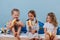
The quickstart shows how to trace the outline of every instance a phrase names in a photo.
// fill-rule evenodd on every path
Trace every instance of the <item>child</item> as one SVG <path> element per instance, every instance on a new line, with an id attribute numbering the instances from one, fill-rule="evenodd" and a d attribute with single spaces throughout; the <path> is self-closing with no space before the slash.
<path id="1" fill-rule="evenodd" d="M 38 22 L 36 18 L 36 15 L 34 10 L 30 10 L 28 13 L 28 20 L 26 21 L 27 33 L 28 36 L 30 38 L 28 39 L 35 40 L 33 39 L 38 40 L 38 34 L 39 26 Z"/>
<path id="2" fill-rule="evenodd" d="M 51 13 L 48 13 L 47 17 L 46 22 L 44 25 L 45 38 L 45 40 L 57 40 L 56 35 L 57 30 L 57 26 L 58 24 L 55 16 L 53 12 L 49 12 Z"/>
<path id="3" fill-rule="evenodd" d="M 11 30 L 13 32 L 14 36 L 18 38 L 18 40 L 20 40 L 19 36 L 21 29 L 21 28 L 23 25 L 23 24 L 19 19 L 20 11 L 17 9 L 13 9 L 11 13 L 12 17 L 12 18 L 11 22 L 10 20 L 7 26 L 7 28 Z"/>

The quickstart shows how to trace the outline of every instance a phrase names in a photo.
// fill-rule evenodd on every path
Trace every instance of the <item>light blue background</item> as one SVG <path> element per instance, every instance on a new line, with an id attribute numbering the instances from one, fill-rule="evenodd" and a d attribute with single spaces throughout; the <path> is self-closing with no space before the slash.
<path id="1" fill-rule="evenodd" d="M 25 24 L 26 19 L 28 18 L 27 15 L 28 11 L 32 9 L 36 11 L 37 19 L 42 22 L 45 23 L 47 13 L 52 12 L 54 12 L 57 18 L 59 24 L 60 26 L 60 20 L 59 22 L 60 18 L 60 0 L 0 0 L 0 27 L 1 27 L 7 23 L 7 20 L 8 22 L 11 18 L 11 10 L 14 8 L 18 8 L 20 11 L 20 17 L 21 21 Z"/>

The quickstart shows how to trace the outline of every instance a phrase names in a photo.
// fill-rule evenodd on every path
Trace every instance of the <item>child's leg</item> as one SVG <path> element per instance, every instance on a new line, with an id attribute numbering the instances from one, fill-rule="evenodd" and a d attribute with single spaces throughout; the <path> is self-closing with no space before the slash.
<path id="1" fill-rule="evenodd" d="M 29 39 L 32 40 L 34 39 Z"/>
<path id="2" fill-rule="evenodd" d="M 38 33 L 35 33 L 34 36 L 35 36 L 34 39 L 37 40 L 39 39 Z"/>
<path id="3" fill-rule="evenodd" d="M 32 40 L 39 40 L 36 38 L 32 38 L 34 39 L 29 39 Z"/>
<path id="4" fill-rule="evenodd" d="M 18 35 L 17 34 L 17 39 L 20 40 L 20 36 Z"/>
<path id="5" fill-rule="evenodd" d="M 12 28 L 12 31 L 15 37 L 17 36 L 17 33 L 16 33 L 14 28 Z"/>
<path id="6" fill-rule="evenodd" d="M 57 39 L 56 35 L 53 40 L 57 40 Z"/>
<path id="7" fill-rule="evenodd" d="M 37 38 L 35 38 L 35 40 L 40 40 Z"/>
<path id="8" fill-rule="evenodd" d="M 20 40 L 20 35 L 21 27 L 18 27 L 17 36 L 18 40 Z"/>
<path id="9" fill-rule="evenodd" d="M 17 35 L 20 35 L 21 27 L 18 27 Z"/>
<path id="10" fill-rule="evenodd" d="M 16 33 L 14 28 L 12 28 L 12 30 L 15 40 L 17 40 L 17 36 L 16 38 L 17 34 L 18 33 Z"/>
<path id="11" fill-rule="evenodd" d="M 49 35 L 45 34 L 45 40 L 50 40 Z"/>
<path id="12" fill-rule="evenodd" d="M 27 32 L 27 38 L 28 36 L 29 40 L 33 40 L 32 37 L 33 39 L 33 34 L 31 32 Z"/>

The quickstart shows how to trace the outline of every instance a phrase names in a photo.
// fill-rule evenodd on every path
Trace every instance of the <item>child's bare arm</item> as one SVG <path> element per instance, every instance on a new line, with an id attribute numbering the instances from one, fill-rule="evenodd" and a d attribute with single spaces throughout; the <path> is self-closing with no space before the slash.
<path id="1" fill-rule="evenodd" d="M 25 25 L 20 21 L 16 24 L 20 25 L 20 27 L 23 27 Z"/>
<path id="2" fill-rule="evenodd" d="M 55 35 L 56 35 L 57 29 L 56 27 L 55 27 L 52 34 Z"/>
<path id="3" fill-rule="evenodd" d="M 11 22 L 10 20 L 7 24 L 7 29 L 10 29 Z"/>
<path id="4" fill-rule="evenodd" d="M 9 21 L 7 25 L 7 29 L 11 29 L 13 25 L 12 26 L 12 21 Z"/>
<path id="5" fill-rule="evenodd" d="M 21 31 L 21 27 L 18 27 L 17 35 L 18 34 L 19 35 Z"/>
<path id="6" fill-rule="evenodd" d="M 47 33 L 47 28 L 44 28 L 44 33 L 48 34 Z"/>
<path id="7" fill-rule="evenodd" d="M 51 35 L 47 32 L 47 28 L 44 28 L 44 33 L 48 35 Z"/>

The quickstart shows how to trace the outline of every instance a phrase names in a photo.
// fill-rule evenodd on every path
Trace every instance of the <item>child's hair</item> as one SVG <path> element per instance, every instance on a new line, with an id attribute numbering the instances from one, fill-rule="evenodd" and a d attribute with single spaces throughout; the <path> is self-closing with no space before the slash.
<path id="1" fill-rule="evenodd" d="M 49 12 L 51 13 L 48 13 L 48 15 L 46 15 L 51 17 L 52 24 L 53 24 L 56 28 L 58 24 L 57 21 L 55 14 L 53 12 Z M 46 21 L 47 23 L 47 20 Z"/>
<path id="2" fill-rule="evenodd" d="M 19 12 L 20 15 L 20 13 L 19 9 L 14 8 L 11 12 L 12 16 L 14 13 L 12 12 L 16 11 Z"/>
<path id="3" fill-rule="evenodd" d="M 29 14 L 30 13 L 36 18 L 36 13 L 34 10 L 31 10 L 27 13 Z M 37 18 L 36 20 L 36 24 L 37 22 Z"/>
<path id="4" fill-rule="evenodd" d="M 34 10 L 31 10 L 27 13 L 29 14 L 30 12 L 35 18 L 36 16 L 36 14 Z"/>

